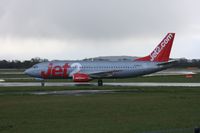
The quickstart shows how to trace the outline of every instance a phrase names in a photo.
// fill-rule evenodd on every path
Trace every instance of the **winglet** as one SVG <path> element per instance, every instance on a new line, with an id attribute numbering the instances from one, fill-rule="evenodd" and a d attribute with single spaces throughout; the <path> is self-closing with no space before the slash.
<path id="1" fill-rule="evenodd" d="M 165 62 L 169 61 L 169 57 L 171 52 L 171 49 L 173 44 L 174 36 L 175 38 L 175 33 L 168 33 L 165 37 L 160 43 L 153 51 L 150 55 L 140 58 L 136 59 L 136 61 L 144 61 L 159 62 Z"/>

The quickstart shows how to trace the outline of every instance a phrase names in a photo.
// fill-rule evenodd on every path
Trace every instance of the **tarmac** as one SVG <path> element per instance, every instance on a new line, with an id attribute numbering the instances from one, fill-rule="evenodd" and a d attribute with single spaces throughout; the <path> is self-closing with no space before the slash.
<path id="1" fill-rule="evenodd" d="M 119 83 L 111 82 L 109 83 L 104 83 L 105 86 L 125 86 L 142 87 L 173 87 L 200 87 L 200 83 L 168 83 L 148 82 L 144 82 L 128 83 Z M 23 87 L 37 86 L 41 86 L 41 83 L 39 82 L 0 82 L 0 87 Z M 47 82 L 46 81 L 45 86 L 97 86 L 97 83 L 89 82 L 91 83 L 82 83 L 66 82 Z"/>

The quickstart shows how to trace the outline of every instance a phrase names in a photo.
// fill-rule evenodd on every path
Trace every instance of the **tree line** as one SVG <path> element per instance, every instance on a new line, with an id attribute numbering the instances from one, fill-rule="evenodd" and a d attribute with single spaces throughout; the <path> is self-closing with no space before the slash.
<path id="1" fill-rule="evenodd" d="M 180 68 L 189 67 L 196 67 L 200 68 L 200 60 L 198 59 L 194 59 L 190 60 L 185 58 L 180 58 L 182 59 L 174 59 L 178 62 L 175 64 L 175 67 L 179 68 L 182 67 Z"/>
<path id="2" fill-rule="evenodd" d="M 33 59 L 23 61 L 17 60 L 10 60 L 12 61 L 8 60 L 0 60 L 0 69 L 24 69 L 29 68 L 38 63 L 49 61 L 47 59 L 35 58 L 31 58 Z"/>

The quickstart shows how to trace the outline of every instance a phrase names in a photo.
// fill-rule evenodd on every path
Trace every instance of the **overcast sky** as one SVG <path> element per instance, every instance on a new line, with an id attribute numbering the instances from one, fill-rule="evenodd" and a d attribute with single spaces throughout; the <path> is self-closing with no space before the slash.
<path id="1" fill-rule="evenodd" d="M 38 57 L 50 59 L 82 59 L 88 57 L 119 55 L 142 56 L 149 54 L 163 38 L 168 32 L 175 32 L 176 35 L 172 52 L 171 57 L 176 58 L 182 57 L 191 58 L 200 58 L 200 0 L 0 0 L 0 59 L 6 59 L 10 60 L 14 59 L 25 60 L 34 57 Z"/>

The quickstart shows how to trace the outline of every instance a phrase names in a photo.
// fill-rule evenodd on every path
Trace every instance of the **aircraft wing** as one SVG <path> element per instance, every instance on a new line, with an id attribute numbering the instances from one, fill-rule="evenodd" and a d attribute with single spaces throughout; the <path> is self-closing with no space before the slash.
<path id="1" fill-rule="evenodd" d="M 105 77 L 103 78 L 108 77 L 114 76 L 113 75 L 113 73 L 116 72 L 123 71 L 121 70 L 114 70 L 110 71 L 106 71 L 92 72 L 87 74 L 92 78 L 100 78 Z"/>

